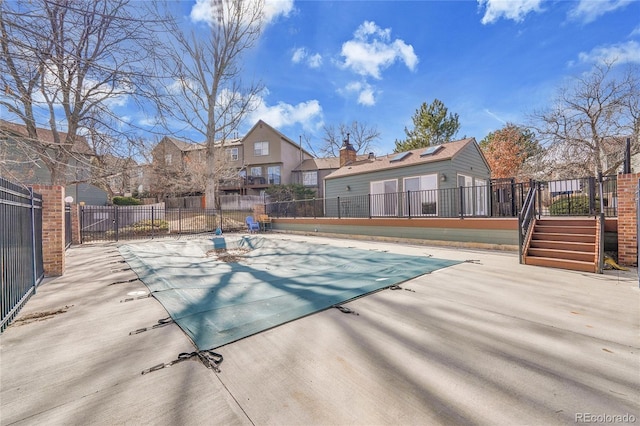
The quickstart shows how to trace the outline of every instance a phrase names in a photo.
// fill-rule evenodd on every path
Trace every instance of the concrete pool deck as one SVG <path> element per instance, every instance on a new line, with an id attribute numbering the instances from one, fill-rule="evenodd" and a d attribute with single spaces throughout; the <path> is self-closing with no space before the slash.
<path id="1" fill-rule="evenodd" d="M 271 234 L 269 238 L 290 239 L 467 261 L 405 282 L 400 290 L 384 290 L 345 304 L 359 315 L 328 309 L 216 349 L 225 359 L 218 374 L 196 361 L 186 361 L 143 375 L 142 370 L 176 359 L 179 353 L 195 351 L 193 344 L 175 323 L 135 334 L 169 315 L 154 298 L 137 298 L 148 291 L 123 262 L 114 243 L 73 247 L 67 253 L 67 274 L 42 284 L 0 340 L 0 424 L 110 424 L 200 425 L 205 424 L 305 425 L 470 424 L 512 425 L 563 424 L 640 420 L 640 294 L 637 271 L 608 271 L 600 275 L 520 265 L 516 253 L 291 235 Z"/>

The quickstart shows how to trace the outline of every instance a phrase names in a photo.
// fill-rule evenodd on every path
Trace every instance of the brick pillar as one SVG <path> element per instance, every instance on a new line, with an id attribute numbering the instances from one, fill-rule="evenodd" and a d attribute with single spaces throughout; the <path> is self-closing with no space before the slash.
<path id="1" fill-rule="evenodd" d="M 45 276 L 58 276 L 63 275 L 65 267 L 65 219 L 64 215 L 65 205 L 64 201 L 65 193 L 64 186 L 57 186 L 33 185 L 33 191 L 42 194 L 43 203 L 42 210 L 42 224 L 43 234 L 42 238 L 44 271 Z"/>
<path id="2" fill-rule="evenodd" d="M 618 264 L 629 266 L 637 266 L 637 246 L 637 190 L 640 173 L 633 174 L 618 174 L 617 183 L 618 215 Z"/>
<path id="3" fill-rule="evenodd" d="M 72 244 L 81 244 L 80 227 L 80 205 L 76 204 L 72 204 L 71 206 L 72 238 Z"/>

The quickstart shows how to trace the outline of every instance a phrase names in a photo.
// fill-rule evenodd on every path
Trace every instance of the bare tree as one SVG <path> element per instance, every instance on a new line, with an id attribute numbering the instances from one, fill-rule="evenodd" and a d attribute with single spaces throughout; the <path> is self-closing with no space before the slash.
<path id="1" fill-rule="evenodd" d="M 354 121 L 350 124 L 340 123 L 337 128 L 332 125 L 325 125 L 323 128 L 323 143 L 318 151 L 321 157 L 338 157 L 340 149 L 348 134 L 350 143 L 358 153 L 362 154 L 367 153 L 374 148 L 374 142 L 380 138 L 380 133 L 375 126 L 369 126 L 365 123 Z"/>
<path id="2" fill-rule="evenodd" d="M 547 110 L 535 113 L 533 117 L 535 131 L 547 149 L 545 159 L 536 158 L 548 166 L 547 174 L 556 177 L 576 176 L 585 173 L 596 174 L 600 172 L 607 174 L 616 173 L 623 161 L 625 139 L 629 137 L 632 142 L 632 153 L 640 152 L 639 127 L 639 118 L 640 79 L 637 68 L 629 67 L 615 74 L 613 63 L 595 66 L 590 72 L 576 78 L 570 86 L 560 88 L 554 105 Z"/>
<path id="3" fill-rule="evenodd" d="M 152 42 L 145 28 L 146 22 L 138 16 L 127 0 L 84 1 L 64 0 L 35 0 L 28 2 L 0 1 L 0 47 L 2 54 L 0 61 L 0 81 L 3 91 L 0 101 L 0 106 L 6 113 L 6 118 L 26 127 L 26 135 L 21 141 L 33 160 L 43 164 L 48 168 L 52 184 L 66 184 L 71 178 L 67 170 L 69 164 L 74 162 L 90 167 L 86 156 L 78 156 L 74 147 L 79 135 L 84 134 L 89 126 L 103 126 L 110 129 L 120 128 L 121 122 L 111 109 L 113 103 L 131 96 L 142 75 L 137 72 L 145 58 L 145 49 L 139 49 L 140 45 L 150 46 Z M 49 138 L 41 137 L 39 128 L 51 133 Z"/>
<path id="4" fill-rule="evenodd" d="M 219 178 L 216 171 L 221 169 L 215 157 L 219 147 L 224 147 L 250 109 L 256 97 L 262 90 L 262 85 L 253 83 L 244 86 L 241 80 L 242 66 L 242 54 L 253 47 L 261 34 L 263 22 L 263 1 L 222 0 L 212 3 L 211 16 L 203 32 L 200 25 L 189 25 L 190 30 L 183 30 L 178 22 L 172 20 L 166 29 L 173 39 L 159 57 L 158 63 L 166 79 L 156 94 L 160 112 L 166 126 L 175 129 L 177 121 L 186 129 L 196 132 L 203 137 L 206 148 L 206 207 L 215 208 L 215 199 Z"/>

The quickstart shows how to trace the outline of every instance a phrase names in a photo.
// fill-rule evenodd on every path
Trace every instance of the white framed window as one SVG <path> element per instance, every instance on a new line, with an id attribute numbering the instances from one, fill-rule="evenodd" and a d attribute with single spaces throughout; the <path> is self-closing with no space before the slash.
<path id="1" fill-rule="evenodd" d="M 280 184 L 281 182 L 281 167 L 279 166 L 269 166 L 267 172 L 268 170 L 268 183 L 271 184 Z"/>
<path id="2" fill-rule="evenodd" d="M 227 158 L 232 161 L 237 161 L 239 158 L 239 151 L 237 147 L 233 148 L 226 148 Z"/>
<path id="3" fill-rule="evenodd" d="M 404 192 L 403 196 L 404 200 L 403 206 L 404 210 L 404 216 L 436 216 L 438 213 L 438 174 L 431 174 L 404 178 L 403 184 Z"/>
<path id="4" fill-rule="evenodd" d="M 398 182 L 396 178 L 392 180 L 378 181 L 370 182 L 371 206 L 371 216 L 397 216 L 398 210 L 398 196 L 397 192 Z"/>
<path id="5" fill-rule="evenodd" d="M 165 164 L 167 165 L 171 165 L 172 163 L 172 155 L 170 154 L 166 154 L 165 157 Z"/>
<path id="6" fill-rule="evenodd" d="M 306 171 L 308 172 L 303 172 L 303 185 L 306 186 L 316 186 L 318 185 L 317 172 L 315 171 Z"/>
<path id="7" fill-rule="evenodd" d="M 260 167 L 251 167 L 250 171 L 251 175 L 251 176 L 258 177 L 262 176 L 262 168 Z"/>
<path id="8" fill-rule="evenodd" d="M 260 142 L 255 142 L 254 145 L 254 155 L 257 156 L 265 156 L 269 155 L 269 142 L 267 141 L 262 141 Z"/>

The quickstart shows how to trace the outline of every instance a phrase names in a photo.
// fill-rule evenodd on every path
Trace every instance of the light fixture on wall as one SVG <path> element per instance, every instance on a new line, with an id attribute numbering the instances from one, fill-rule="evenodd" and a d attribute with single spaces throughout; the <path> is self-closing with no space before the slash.
<path id="1" fill-rule="evenodd" d="M 347 185 L 346 187 L 346 191 L 350 191 L 350 186 Z"/>
<path id="2" fill-rule="evenodd" d="M 441 182 L 445 182 L 447 178 L 445 174 L 443 173 L 441 173 L 440 176 L 440 180 Z"/>

